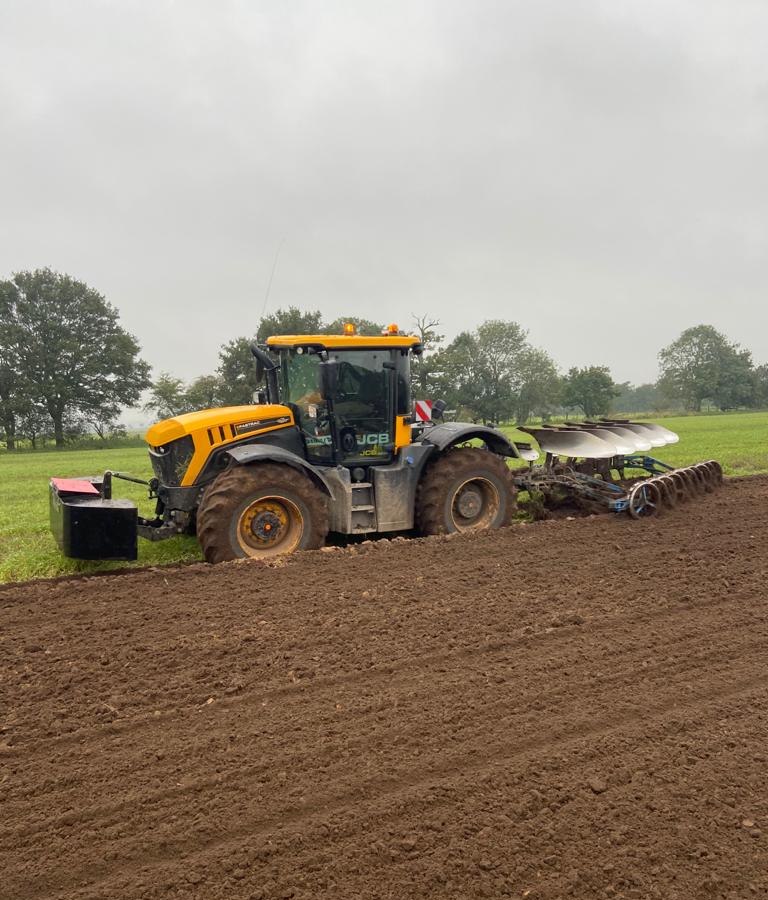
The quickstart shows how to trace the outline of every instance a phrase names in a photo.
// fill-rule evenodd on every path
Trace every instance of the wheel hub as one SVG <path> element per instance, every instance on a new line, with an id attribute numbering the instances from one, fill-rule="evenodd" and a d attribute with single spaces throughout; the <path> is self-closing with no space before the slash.
<path id="1" fill-rule="evenodd" d="M 250 525 L 251 531 L 257 538 L 266 542 L 271 542 L 279 539 L 280 535 L 280 531 L 283 524 L 278 516 L 272 510 L 266 510 L 256 515 L 253 519 Z"/>
<path id="2" fill-rule="evenodd" d="M 453 495 L 451 503 L 451 516 L 457 531 L 473 531 L 488 527 L 493 520 L 499 508 L 500 500 L 498 490 L 490 480 L 481 476 L 468 479 L 459 486 Z"/>
<path id="3" fill-rule="evenodd" d="M 474 519 L 479 513 L 483 504 L 483 499 L 479 490 L 474 486 L 468 486 L 462 490 L 456 500 L 456 505 L 459 515 L 466 519 Z"/>
<path id="4" fill-rule="evenodd" d="M 254 552 L 271 554 L 292 549 L 300 538 L 302 527 L 301 517 L 293 503 L 282 498 L 268 497 L 257 500 L 244 510 L 238 524 L 238 541 L 250 556 Z"/>

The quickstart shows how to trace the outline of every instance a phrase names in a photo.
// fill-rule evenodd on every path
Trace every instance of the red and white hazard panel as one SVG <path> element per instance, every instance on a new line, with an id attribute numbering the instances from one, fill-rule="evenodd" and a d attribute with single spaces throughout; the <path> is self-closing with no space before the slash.
<path id="1" fill-rule="evenodd" d="M 414 418 L 416 422 L 427 422 L 431 421 L 432 415 L 432 406 L 433 404 L 431 400 L 416 400 L 414 403 Z"/>

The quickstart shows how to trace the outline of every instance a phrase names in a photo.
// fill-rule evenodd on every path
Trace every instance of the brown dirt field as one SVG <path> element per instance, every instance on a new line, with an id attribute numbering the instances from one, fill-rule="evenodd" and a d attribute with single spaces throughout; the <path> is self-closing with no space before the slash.
<path id="1" fill-rule="evenodd" d="M 248 563 L 139 571 L 117 576 L 32 583 L 0 589 L 0 895 L 4 898 L 264 898 L 664 898 L 768 898 L 768 602 L 768 477 L 729 481 L 720 491 L 649 522 L 603 517 L 520 526 L 475 536 L 372 543 L 356 548 L 304 553 L 277 567 Z"/>

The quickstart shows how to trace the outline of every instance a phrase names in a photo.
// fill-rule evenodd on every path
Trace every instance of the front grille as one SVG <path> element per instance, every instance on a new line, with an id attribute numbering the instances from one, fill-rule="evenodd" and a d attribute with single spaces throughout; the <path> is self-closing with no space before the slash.
<path id="1" fill-rule="evenodd" d="M 191 436 L 185 436 L 160 447 L 152 448 L 150 453 L 153 470 L 155 475 L 162 484 L 168 486 L 179 486 L 188 468 L 194 453 L 194 444 Z"/>

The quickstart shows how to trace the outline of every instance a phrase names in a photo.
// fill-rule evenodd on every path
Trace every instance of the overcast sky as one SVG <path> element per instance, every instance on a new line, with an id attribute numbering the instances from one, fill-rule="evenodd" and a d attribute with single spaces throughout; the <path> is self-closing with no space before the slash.
<path id="1" fill-rule="evenodd" d="M 487 318 L 516 319 L 562 366 L 608 364 L 617 380 L 646 381 L 656 377 L 656 352 L 689 325 L 709 322 L 752 350 L 758 363 L 768 359 L 768 3 L 739 0 L 539 0 L 494 2 L 191 0 L 122 0 L 118 2 L 3 0 L 0 9 L 0 275 L 48 265 L 90 283 L 115 304 L 152 366 L 188 378 L 214 370 L 221 343 L 256 331 L 275 254 L 280 251 L 267 311 L 291 304 L 322 309 L 328 319 L 349 313 L 408 326 L 414 312 L 438 317 L 449 338 Z"/>

